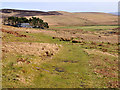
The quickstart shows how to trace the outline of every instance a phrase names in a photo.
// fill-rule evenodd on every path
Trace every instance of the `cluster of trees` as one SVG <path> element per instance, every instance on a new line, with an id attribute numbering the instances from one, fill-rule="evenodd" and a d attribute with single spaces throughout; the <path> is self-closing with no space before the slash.
<path id="1" fill-rule="evenodd" d="M 34 28 L 49 28 L 49 27 L 48 23 L 43 21 L 42 19 L 34 17 L 28 19 L 24 17 L 7 17 L 9 18 L 5 18 L 3 21 L 4 26 L 5 25 L 18 26 L 18 24 L 25 23 L 29 23 L 31 27 L 32 26 Z"/>

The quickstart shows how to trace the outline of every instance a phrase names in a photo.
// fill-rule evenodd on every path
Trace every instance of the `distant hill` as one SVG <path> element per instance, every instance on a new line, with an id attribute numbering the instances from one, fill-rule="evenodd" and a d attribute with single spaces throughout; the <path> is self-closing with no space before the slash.
<path id="1" fill-rule="evenodd" d="M 51 11 L 51 12 L 43 12 L 43 11 L 33 11 L 33 10 L 1 9 L 0 12 L 2 12 L 3 14 L 9 14 L 9 15 L 12 14 L 13 16 L 35 16 L 35 15 L 61 15 L 62 14 L 55 11 Z M 3 15 L 4 17 L 5 15 Z M 6 15 L 7 16 L 7 15 Z"/>
<path id="2" fill-rule="evenodd" d="M 120 15 L 120 12 L 110 12 L 111 14 L 116 15 Z"/>
<path id="3" fill-rule="evenodd" d="M 38 11 L 28 10 L 24 10 L 8 9 L 3 9 L 1 10 L 0 10 L 2 13 L 2 17 L 4 17 L 2 18 L 11 16 L 24 17 L 29 18 L 33 16 L 39 17 L 40 18 L 49 23 L 49 25 L 58 25 L 65 26 L 63 25 L 72 26 L 70 25 L 74 26 L 89 25 L 118 25 L 118 17 L 115 15 L 107 13 L 95 12 L 81 12 L 73 13 L 61 11 L 52 11 L 48 12 Z"/>

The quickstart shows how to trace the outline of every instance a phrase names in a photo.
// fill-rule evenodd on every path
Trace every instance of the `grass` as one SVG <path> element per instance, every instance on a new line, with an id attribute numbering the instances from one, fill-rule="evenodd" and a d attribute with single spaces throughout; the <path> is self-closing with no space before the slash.
<path id="1" fill-rule="evenodd" d="M 47 16 L 45 16 L 39 17 L 42 19 L 48 22 L 50 26 L 51 25 L 68 26 L 68 27 L 73 25 L 73 26 L 88 25 L 117 25 L 118 19 L 117 21 L 117 16 L 111 15 L 112 14 L 97 13 L 66 13 L 62 12 L 63 14 L 64 15 L 59 15 L 49 16 L 51 15 Z"/>
<path id="2" fill-rule="evenodd" d="M 46 62 L 42 63 L 40 63 L 40 58 L 33 56 L 28 56 L 16 54 L 14 56 L 13 53 L 5 55 L 8 58 L 3 58 L 4 61 L 3 61 L 5 68 L 3 68 L 3 87 L 11 88 L 12 87 L 18 87 L 16 88 L 22 87 L 22 88 L 30 86 L 30 87 L 41 88 L 45 88 L 43 87 L 50 88 L 61 88 L 59 87 L 68 88 L 72 88 L 79 87 L 77 88 L 89 87 L 88 80 L 89 82 L 89 78 L 87 74 L 86 73 L 88 72 L 86 66 L 87 68 L 87 62 L 88 58 L 86 54 L 83 52 L 81 47 L 77 47 L 76 45 L 65 45 L 58 54 L 54 56 L 52 60 L 47 60 Z M 24 63 L 21 65 L 15 65 L 18 63 L 16 62 L 18 58 L 29 58 L 29 62 L 30 60 L 32 64 L 28 65 L 25 63 Z M 21 76 L 19 77 L 24 77 L 25 81 L 26 84 L 23 84 L 23 82 L 17 81 L 16 76 L 17 75 Z M 65 62 L 66 60 L 69 61 L 77 61 L 77 63 Z M 41 70 L 37 70 L 36 67 L 41 68 L 43 69 Z M 54 69 L 58 68 L 58 71 L 57 71 Z M 63 70 L 63 72 L 60 72 L 59 70 Z M 25 72 L 23 73 L 22 71 L 24 70 Z M 27 83 L 27 79 L 28 80 L 29 83 Z M 29 81 L 31 81 L 31 83 L 30 83 Z M 19 85 L 19 86 L 16 85 L 20 84 Z M 36 65 L 35 63 L 36 61 Z M 74 53 L 75 52 L 77 53 Z M 10 58 L 12 59 L 9 59 Z M 29 77 L 31 78 L 28 78 Z"/>
<path id="3" fill-rule="evenodd" d="M 91 42 L 85 42 L 82 46 L 80 42 L 80 44 L 82 47 L 83 48 L 92 49 L 96 49 L 100 51 L 107 50 L 107 52 L 113 54 L 117 54 L 118 52 L 118 45 L 116 44 L 110 44 L 97 42 L 96 44 L 92 44 Z M 98 46 L 101 44 L 102 44 L 102 46 Z M 78 45 L 79 45 L 79 44 L 78 43 Z"/>
<path id="4" fill-rule="evenodd" d="M 27 38 L 21 37 L 23 38 L 12 36 L 14 35 L 7 34 L 6 37 L 8 38 L 4 38 L 4 41 L 15 42 L 15 41 L 24 42 L 40 42 L 40 43 L 44 41 L 45 44 L 45 42 L 50 43 L 60 43 L 64 46 L 60 52 L 56 55 L 54 56 L 52 60 L 48 60 L 47 62 L 41 64 L 40 62 L 38 65 L 38 61 L 39 63 L 41 58 L 29 56 L 22 55 L 24 56 L 17 54 L 13 55 L 13 53 L 7 53 L 6 55 L 2 55 L 5 56 L 8 58 L 3 58 L 3 62 L 5 66 L 3 74 L 6 76 L 3 76 L 8 78 L 3 78 L 3 87 L 28 87 L 26 86 L 35 87 L 46 87 L 50 88 L 50 87 L 54 88 L 54 87 L 58 88 L 63 87 L 63 88 L 68 87 L 85 87 L 89 85 L 87 85 L 88 79 L 89 77 L 86 75 L 87 69 L 86 67 L 88 58 L 84 52 L 83 52 L 81 47 L 78 47 L 73 45 L 69 45 L 69 44 L 65 42 L 61 42 L 57 40 L 53 40 L 50 36 L 45 35 L 41 33 L 31 33 L 29 34 L 25 34 L 31 37 L 32 35 L 32 38 Z M 22 64 L 24 65 L 16 65 L 17 63 L 17 59 L 20 58 L 28 58 L 28 57 L 33 59 L 28 59 L 34 64 L 28 65 L 24 63 Z M 30 85 L 26 80 L 26 84 L 22 85 L 23 83 L 16 79 L 16 75 L 17 73 L 20 77 L 24 77 L 24 79 L 29 81 L 30 80 L 26 77 L 30 76 L 30 78 L 32 81 Z M 36 71 L 36 69 L 35 67 L 43 68 L 43 70 L 41 71 Z M 76 61 L 79 63 L 73 63 L 69 62 L 69 61 Z M 58 73 L 59 69 L 65 71 L 63 72 L 59 72 Z M 22 71 L 22 70 L 26 71 L 24 74 Z M 56 68 L 58 68 L 58 71 L 55 71 Z M 67 60 L 68 62 L 65 62 L 63 62 Z M 32 77 L 31 75 L 34 73 L 34 74 Z M 33 37 L 34 39 L 34 40 L 32 39 Z M 37 62 L 36 63 L 36 64 L 33 63 Z M 36 77 L 34 76 L 35 74 L 36 76 Z M 19 86 L 16 85 L 20 84 L 19 85 Z M 84 83 L 85 85 L 82 84 Z M 80 82 L 81 80 L 81 84 Z M 50 72 L 47 72 L 48 71 Z"/>
<path id="5" fill-rule="evenodd" d="M 49 87 L 54 88 L 52 87 L 57 88 L 76 88 L 74 87 L 82 88 L 82 84 L 84 88 L 85 87 L 89 86 L 88 84 L 89 78 L 87 74 L 86 75 L 87 71 L 87 67 L 86 69 L 88 57 L 87 56 L 82 50 L 82 48 L 76 46 L 70 45 L 66 45 L 58 54 L 54 56 L 52 60 L 48 61 L 50 62 L 48 64 L 47 62 L 42 64 L 41 67 L 43 64 L 44 69 L 45 69 L 51 72 L 47 72 L 46 74 L 46 71 L 42 72 L 41 79 L 40 77 L 36 77 L 35 82 L 34 80 L 35 86 L 36 87 L 40 87 L 45 88 L 43 87 L 51 88 Z M 78 63 L 63 62 L 67 60 L 68 61 L 76 61 L 77 59 Z M 63 71 L 60 71 L 62 72 L 54 70 L 57 68 L 61 70 Z M 83 84 L 84 82 L 84 86 Z M 77 53 L 74 53 L 75 52 Z"/>
<path id="6" fill-rule="evenodd" d="M 87 31 L 95 31 L 104 30 L 108 30 L 113 29 L 119 27 L 117 26 L 62 26 L 58 27 L 60 26 L 54 27 L 56 26 L 52 26 L 49 28 L 58 29 L 81 29 Z"/>
<path id="7" fill-rule="evenodd" d="M 117 81 L 118 83 L 118 77 L 114 77 L 112 76 L 113 74 L 116 75 L 118 74 L 118 71 L 116 70 L 112 70 L 112 69 L 114 66 L 117 70 L 118 66 L 117 67 L 118 60 L 117 62 L 118 58 L 116 57 L 109 56 L 105 55 L 101 55 L 99 54 L 97 55 L 90 55 L 90 61 L 89 59 L 90 63 L 90 69 L 89 69 L 91 73 L 94 78 L 92 78 L 94 82 L 94 85 L 96 86 L 93 86 L 98 88 L 105 87 L 103 88 L 113 87 L 111 88 L 117 87 L 118 84 L 114 82 L 116 82 Z M 97 71 L 101 71 L 102 72 L 97 72 Z M 103 71 L 101 70 L 105 70 L 105 72 Z M 111 84 L 108 83 L 110 82 Z M 105 61 L 106 60 L 108 61 Z M 117 63 L 114 63 L 115 62 Z M 95 64 L 92 64 L 93 63 Z"/>
<path id="8" fill-rule="evenodd" d="M 116 78 L 102 77 L 101 78 L 102 75 L 98 73 L 97 75 L 94 71 L 94 69 L 105 69 L 105 67 L 100 65 L 99 67 L 95 62 L 105 63 L 105 66 L 114 67 L 108 62 L 104 62 L 104 59 L 107 58 L 112 62 L 118 58 L 99 55 L 88 55 L 85 51 L 84 53 L 84 48 L 87 47 L 90 49 L 89 46 L 95 46 L 88 43 L 84 45 L 83 46 L 78 43 L 79 44 L 72 44 L 72 42 L 59 41 L 58 39 L 52 39 L 52 37 L 44 34 L 42 33 L 32 33 L 18 32 L 20 33 L 28 36 L 30 37 L 17 37 L 11 34 L 3 33 L 4 39 L 3 37 L 3 42 L 26 42 L 51 43 L 55 43 L 60 44 L 63 46 L 57 54 L 51 58 L 42 57 L 26 55 L 20 54 L 15 52 L 7 53 L 3 53 L 3 59 L 2 57 L 3 65 L 3 80 L 2 85 L 3 83 L 3 88 L 30 88 L 99 88 L 109 87 L 107 86 L 108 81 L 113 80 L 111 81 L 116 81 Z M 107 29 L 116 28 L 116 26 L 103 26 L 105 27 L 99 26 L 74 27 L 70 26 L 72 27 L 61 27 L 64 28 L 70 28 L 77 29 L 82 28 L 86 30 L 98 29 L 102 29 L 107 30 Z M 26 59 L 26 58 L 32 63 L 28 64 L 24 62 L 18 64 L 17 60 L 21 58 Z M 117 45 L 111 45 L 113 48 L 106 47 L 110 51 L 117 47 Z M 55 28 L 62 28 L 60 27 L 52 27 Z M 107 43 L 103 45 L 107 46 Z M 91 61 L 92 63 L 89 62 Z"/>
<path id="9" fill-rule="evenodd" d="M 7 88 L 6 87 L 14 88 L 12 87 L 17 87 L 18 84 L 20 88 L 21 87 L 24 87 L 23 83 L 20 83 L 17 78 L 18 78 L 17 75 L 20 77 L 24 76 L 24 74 L 26 78 L 26 76 L 23 72 L 22 74 L 22 70 L 26 70 L 28 73 L 31 69 L 30 70 L 30 65 L 26 65 L 25 63 L 21 64 L 18 64 L 17 61 L 19 58 L 24 58 L 24 59 L 28 58 L 30 62 L 31 61 L 35 59 L 41 59 L 35 56 L 25 55 L 17 54 L 14 52 L 16 54 L 11 53 L 7 53 L 4 55 L 2 55 L 7 57 L 3 57 L 3 60 L 4 66 L 2 74 L 3 74 L 3 83 L 2 81 L 3 87 Z M 35 73 L 32 71 L 31 71 L 31 72 Z"/>
<path id="10" fill-rule="evenodd" d="M 4 36 L 3 41 L 8 42 L 33 42 L 46 43 L 56 43 L 59 41 L 57 39 L 53 40 L 55 39 L 52 39 L 52 37 L 45 35 L 42 33 L 24 33 L 26 32 L 20 34 L 26 35 L 29 37 L 17 37 L 11 34 L 9 34 L 3 33 L 5 37 Z"/>

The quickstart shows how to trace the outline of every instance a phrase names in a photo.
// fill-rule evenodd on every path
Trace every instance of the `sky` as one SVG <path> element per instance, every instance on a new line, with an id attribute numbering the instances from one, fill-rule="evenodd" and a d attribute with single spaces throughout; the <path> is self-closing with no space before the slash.
<path id="1" fill-rule="evenodd" d="M 0 0 L 2 2 L 119 2 L 119 0 Z"/>
<path id="2" fill-rule="evenodd" d="M 107 12 L 105 13 L 110 12 L 117 12 L 118 10 L 118 0 L 2 0 L 1 2 L 2 6 L 1 4 L 0 8 L 4 9 L 2 8 L 15 9 L 30 10 L 48 11 L 61 11 L 76 12 Z"/>

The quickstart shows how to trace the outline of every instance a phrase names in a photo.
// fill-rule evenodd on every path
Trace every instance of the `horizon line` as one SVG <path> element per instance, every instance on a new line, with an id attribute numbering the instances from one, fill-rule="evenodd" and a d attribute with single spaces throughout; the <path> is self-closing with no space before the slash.
<path id="1" fill-rule="evenodd" d="M 18 10 L 22 10 L 31 11 L 29 10 L 34 11 L 41 11 L 45 12 L 54 11 L 58 11 L 69 12 L 73 13 L 86 12 L 94 12 L 107 13 L 112 13 L 110 12 L 98 11 L 73 11 L 61 10 L 46 10 L 34 9 L 25 9 L 13 8 L 0 8 L 0 10 L 5 9 L 9 9 Z"/>

